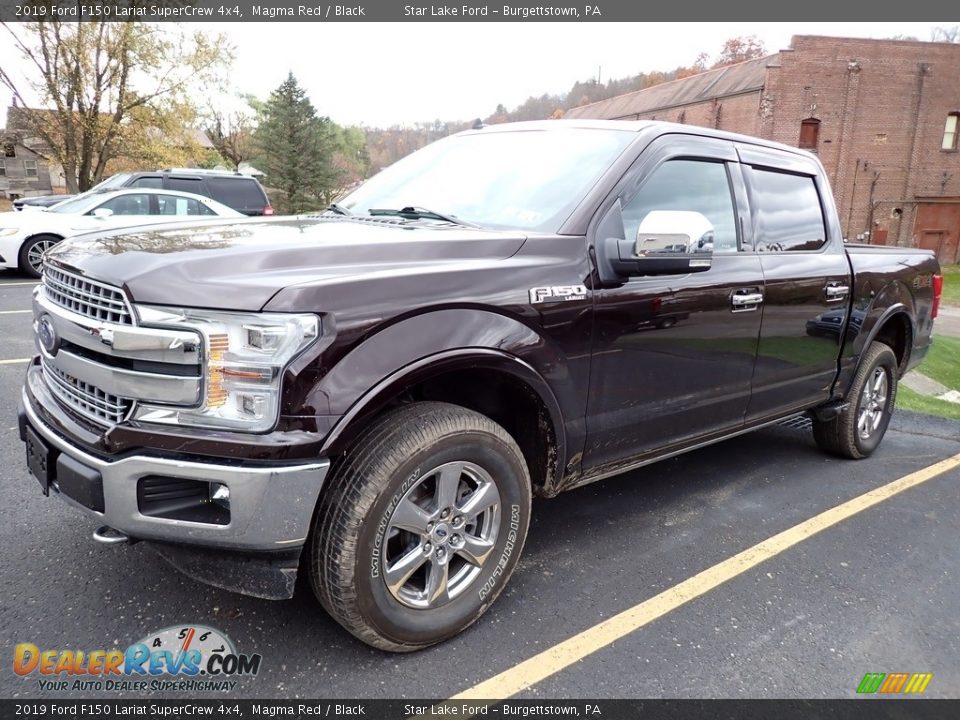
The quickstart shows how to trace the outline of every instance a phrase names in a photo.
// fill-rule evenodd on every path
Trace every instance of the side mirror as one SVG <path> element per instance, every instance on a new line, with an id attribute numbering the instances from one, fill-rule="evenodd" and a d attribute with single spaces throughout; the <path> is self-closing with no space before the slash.
<path id="1" fill-rule="evenodd" d="M 98 208 L 93 211 L 94 218 L 95 217 L 102 220 L 106 219 L 110 217 L 114 214 L 112 209 L 104 208 Z"/>
<path id="2" fill-rule="evenodd" d="M 650 212 L 642 219 L 634 239 L 611 238 L 605 242 L 610 263 L 616 273 L 627 276 L 640 275 L 683 274 L 706 271 L 711 268 L 714 243 L 714 226 L 703 214 L 693 211 L 657 211 Z"/>

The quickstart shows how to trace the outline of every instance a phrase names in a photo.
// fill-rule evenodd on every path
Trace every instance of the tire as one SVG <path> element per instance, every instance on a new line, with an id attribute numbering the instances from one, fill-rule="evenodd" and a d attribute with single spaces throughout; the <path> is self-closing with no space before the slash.
<path id="1" fill-rule="evenodd" d="M 865 352 L 854 378 L 848 396 L 850 403 L 839 415 L 829 420 L 813 422 L 814 437 L 820 449 L 830 454 L 853 459 L 861 459 L 870 456 L 879 445 L 887 429 L 895 404 L 898 379 L 898 362 L 893 350 L 885 343 L 873 342 Z"/>
<path id="2" fill-rule="evenodd" d="M 35 278 L 41 278 L 42 266 L 36 253 L 41 253 L 60 242 L 62 238 L 58 236 L 49 234 L 40 234 L 32 237 L 25 241 L 19 252 L 18 263 L 20 271 L 29 276 Z"/>
<path id="3" fill-rule="evenodd" d="M 395 409 L 378 418 L 335 465 L 318 507 L 308 545 L 307 561 L 312 588 L 320 603 L 344 628 L 369 645 L 388 651 L 407 652 L 424 648 L 456 635 L 478 619 L 502 591 L 517 564 L 528 529 L 531 504 L 531 485 L 528 469 L 519 447 L 503 428 L 484 415 L 447 403 L 421 402 Z M 416 568 L 409 577 L 399 567 Z"/>

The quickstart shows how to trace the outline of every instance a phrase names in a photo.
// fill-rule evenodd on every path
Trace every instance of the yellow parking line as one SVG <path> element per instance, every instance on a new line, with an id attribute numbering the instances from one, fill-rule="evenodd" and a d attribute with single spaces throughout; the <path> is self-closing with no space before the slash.
<path id="1" fill-rule="evenodd" d="M 29 358 L 21 358 L 17 359 L 0 360 L 0 365 L 16 364 L 20 364 L 29 362 Z"/>
<path id="2" fill-rule="evenodd" d="M 450 700 L 495 700 L 509 698 L 639 629 L 651 622 L 805 540 L 859 513 L 922 483 L 960 466 L 960 454 L 952 457 L 900 478 L 823 512 L 759 543 L 715 565 L 647 600 L 581 632 L 493 677 L 469 688 L 454 696 Z"/>
<path id="3" fill-rule="evenodd" d="M 4 315 L 23 314 L 32 313 L 32 310 L 9 310 L 7 311 L 0 311 L 0 315 Z"/>

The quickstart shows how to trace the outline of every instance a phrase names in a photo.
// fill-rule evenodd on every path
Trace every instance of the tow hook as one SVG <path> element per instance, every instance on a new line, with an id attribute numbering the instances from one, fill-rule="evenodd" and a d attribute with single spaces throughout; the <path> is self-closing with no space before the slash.
<path id="1" fill-rule="evenodd" d="M 107 545 L 114 545 L 126 543 L 131 545 L 139 541 L 129 536 L 122 532 L 108 526 L 102 526 L 93 532 L 92 536 L 95 541 Z"/>

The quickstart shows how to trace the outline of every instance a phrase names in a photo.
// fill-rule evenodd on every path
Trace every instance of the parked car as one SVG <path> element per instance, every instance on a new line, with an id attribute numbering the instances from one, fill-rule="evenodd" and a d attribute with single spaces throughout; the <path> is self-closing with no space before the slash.
<path id="1" fill-rule="evenodd" d="M 52 249 L 34 307 L 38 352 L 26 374 L 19 420 L 29 466 L 44 493 L 64 496 L 99 525 L 95 540 L 118 544 L 142 539 L 193 578 L 262 598 L 290 598 L 301 567 L 323 607 L 352 634 L 377 648 L 409 652 L 449 638 L 476 621 L 503 590 L 522 553 L 534 495 L 549 496 L 804 413 L 812 418 L 814 438 L 825 452 L 864 459 L 876 450 L 890 422 L 899 378 L 926 356 L 943 285 L 933 253 L 903 248 L 844 245 L 826 174 L 815 154 L 761 140 L 684 124 L 562 121 L 494 125 L 445 138 L 390 166 L 321 215 L 139 231 L 134 235 L 87 234 Z M 842 314 L 841 330 L 824 338 L 808 334 L 806 322 L 827 312 Z"/>
<path id="2" fill-rule="evenodd" d="M 14 200 L 12 204 L 14 211 L 30 210 L 46 208 L 72 198 L 76 195 L 58 194 L 60 195 L 50 195 L 19 198 Z"/>
<path id="3" fill-rule="evenodd" d="M 206 196 L 248 216 L 273 215 L 273 209 L 264 189 L 255 178 L 235 172 L 195 169 L 166 169 L 158 171 L 144 171 L 118 174 L 109 178 L 92 189 L 98 191 L 121 188 L 142 188 L 172 190 Z"/>
<path id="4" fill-rule="evenodd" d="M 14 212 L 0 213 L 0 268 L 16 268 L 32 277 L 40 277 L 43 264 L 43 254 L 66 237 L 100 229 L 111 230 L 138 225 L 163 223 L 191 218 L 244 218 L 242 214 L 207 197 L 175 191 L 124 189 L 84 194 L 51 207 L 42 212 Z"/>

